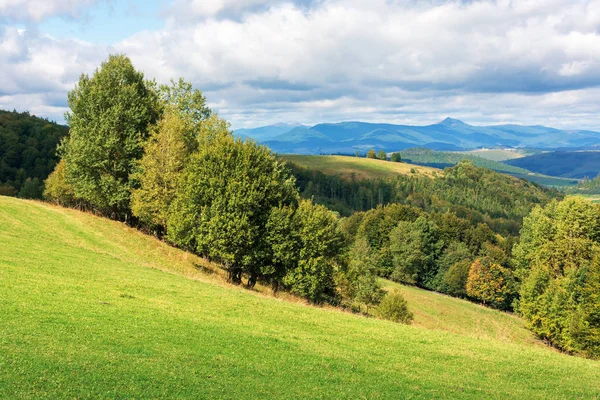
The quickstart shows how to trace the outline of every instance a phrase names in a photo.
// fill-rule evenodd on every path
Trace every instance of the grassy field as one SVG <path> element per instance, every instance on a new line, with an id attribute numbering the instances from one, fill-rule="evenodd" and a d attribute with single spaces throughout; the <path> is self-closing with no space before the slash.
<path id="1" fill-rule="evenodd" d="M 358 177 L 369 179 L 386 177 L 401 174 L 408 175 L 410 174 L 431 176 L 437 174 L 442 174 L 441 170 L 430 167 L 414 165 L 406 163 L 399 163 L 374 159 L 368 159 L 364 157 L 336 156 L 318 156 L 296 155 L 283 155 L 284 160 L 295 164 L 301 167 L 318 170 L 326 174 L 331 174 L 349 176 L 353 173 Z"/>
<path id="2" fill-rule="evenodd" d="M 495 161 L 503 161 L 517 158 L 521 158 L 531 154 L 531 152 L 526 150 L 510 149 L 479 149 L 475 150 L 460 152 L 456 153 L 470 154 L 490 160 Z"/>
<path id="3" fill-rule="evenodd" d="M 468 301 L 413 287 L 401 285 L 392 281 L 382 280 L 383 286 L 386 290 L 399 289 L 403 294 L 414 316 L 413 326 L 429 329 L 446 331 L 479 339 L 489 339 L 525 345 L 544 346 L 530 331 L 526 329 L 522 320 L 514 315 L 500 312 L 472 303 Z"/>
<path id="4" fill-rule="evenodd" d="M 277 299 L 260 293 L 226 285 L 212 265 L 115 222 L 71 210 L 0 196 L 0 399 L 80 398 L 280 398 L 466 398 L 589 399 L 600 398 L 600 363 L 563 355 L 523 339 L 492 338 L 493 334 L 483 334 L 478 338 L 466 332 L 471 328 L 450 328 L 458 333 L 422 328 L 464 313 L 442 298 L 445 308 L 439 308 L 430 298 L 417 309 L 419 292 L 405 291 L 416 316 L 415 326 L 407 326 Z M 481 314 L 498 315 L 498 324 L 511 324 L 506 315 L 487 310 Z M 469 315 L 464 323 L 477 323 Z M 464 302 L 464 309 L 477 307 Z"/>

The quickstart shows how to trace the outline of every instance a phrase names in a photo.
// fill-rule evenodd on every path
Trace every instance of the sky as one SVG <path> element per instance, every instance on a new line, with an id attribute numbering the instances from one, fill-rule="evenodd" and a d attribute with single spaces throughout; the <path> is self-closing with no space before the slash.
<path id="1" fill-rule="evenodd" d="M 204 92 L 211 107 L 236 128 L 261 126 L 280 122 L 314 124 L 323 122 L 362 121 L 426 125 L 450 116 L 475 125 L 510 123 L 553 126 L 558 128 L 600 130 L 600 0 L 182 0 L 0 0 L 0 108 L 28 112 L 63 123 L 64 112 L 68 110 L 67 95 L 82 74 L 92 74 L 111 53 L 126 53 L 146 77 L 162 83 L 182 77 Z"/>

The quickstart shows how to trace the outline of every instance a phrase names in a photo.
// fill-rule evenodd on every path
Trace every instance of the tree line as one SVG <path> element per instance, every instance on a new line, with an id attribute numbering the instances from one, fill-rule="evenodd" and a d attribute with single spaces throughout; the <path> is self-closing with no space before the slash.
<path id="1" fill-rule="evenodd" d="M 145 79 L 125 55 L 112 55 L 91 76 L 83 75 L 68 96 L 70 111 L 65 115 L 71 131 L 59 146 L 60 161 L 46 182 L 45 197 L 63 205 L 82 208 L 135 225 L 152 232 L 177 246 L 219 263 L 227 272 L 231 283 L 240 284 L 244 278 L 248 287 L 253 287 L 259 280 L 272 286 L 275 292 L 284 289 L 315 303 L 349 304 L 354 297 L 367 296 L 367 289 L 357 287 L 369 281 L 369 295 L 378 302 L 385 297 L 376 276 L 365 266 L 347 266 L 347 239 L 340 229 L 338 215 L 324 206 L 300 197 L 294 176 L 284 163 L 266 147 L 251 140 L 243 141 L 233 136 L 228 124 L 209 108 L 203 95 L 182 79 L 163 86 Z M 386 299 L 384 317 L 407 322 L 410 315 L 397 293 Z"/>
<path id="2" fill-rule="evenodd" d="M 232 283 L 253 287 L 258 281 L 272 285 L 274 291 L 287 290 L 315 303 L 328 302 L 405 323 L 413 317 L 400 293 L 384 293 L 381 277 L 471 300 L 503 310 L 513 310 L 523 315 L 534 332 L 565 351 L 597 357 L 600 320 L 598 313 L 600 216 L 599 207 L 532 184 L 462 162 L 437 177 L 405 176 L 374 180 L 345 179 L 287 165 L 265 146 L 234 137 L 227 123 L 206 105 L 205 96 L 182 79 L 163 86 L 145 79 L 125 55 L 113 55 L 91 76 L 83 75 L 69 95 L 69 135 L 62 140 L 58 150 L 61 160 L 46 181 L 46 197 L 64 205 L 84 208 L 143 228 L 177 246 L 221 264 Z"/>

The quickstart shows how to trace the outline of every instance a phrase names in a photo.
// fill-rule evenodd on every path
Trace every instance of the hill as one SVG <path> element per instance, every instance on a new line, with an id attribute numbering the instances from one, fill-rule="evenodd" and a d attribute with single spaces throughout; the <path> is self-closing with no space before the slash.
<path id="1" fill-rule="evenodd" d="M 356 150 L 363 154 L 373 147 L 377 150 L 396 151 L 414 147 L 424 147 L 435 150 L 452 151 L 476 149 L 481 147 L 492 148 L 537 148 L 541 149 L 564 148 L 591 148 L 600 146 L 600 133 L 594 131 L 572 130 L 562 130 L 541 126 L 501 125 L 487 126 L 474 126 L 452 118 L 447 118 L 438 123 L 425 126 L 417 126 L 359 122 L 360 121 L 318 124 L 313 126 L 289 126 L 285 131 L 278 125 L 235 131 L 240 135 L 252 137 L 266 144 L 278 153 L 313 154 L 353 154 Z"/>
<path id="2" fill-rule="evenodd" d="M 414 148 L 405 150 L 400 152 L 402 159 L 411 163 L 439 168 L 444 168 L 453 166 L 464 160 L 470 160 L 476 166 L 507 174 L 546 186 L 557 187 L 577 185 L 577 180 L 545 175 L 533 172 L 527 169 L 507 163 L 492 160 L 492 159 L 478 156 L 479 153 L 471 152 L 447 152 L 435 151 L 423 148 Z"/>
<path id="3" fill-rule="evenodd" d="M 287 161 L 303 168 L 318 170 L 326 174 L 333 174 L 348 177 L 353 175 L 358 178 L 371 179 L 382 178 L 394 176 L 399 174 L 406 175 L 432 176 L 443 172 L 436 168 L 427 167 L 404 163 L 399 163 L 374 159 L 370 159 L 363 157 L 333 156 L 283 155 L 282 158 Z"/>
<path id="4" fill-rule="evenodd" d="M 594 151 L 576 151 L 572 152 L 564 151 L 552 152 L 533 155 L 511 160 L 506 160 L 505 163 L 509 165 L 527 169 L 534 172 L 547 175 L 566 178 L 574 178 L 579 179 L 596 177 L 600 172 L 600 152 Z"/>
<path id="5" fill-rule="evenodd" d="M 42 118 L 34 116 L 26 112 L 6 111 L 0 110 L 0 195 L 15 195 L 28 198 L 41 198 L 43 190 L 43 182 L 54 168 L 58 161 L 56 153 L 57 146 L 62 138 L 68 134 L 68 127 L 57 124 Z"/>
<path id="6" fill-rule="evenodd" d="M 116 222 L 36 202 L 0 197 L 0 316 L 0 398 L 258 398 L 400 398 L 597 398 L 600 391 L 600 369 L 597 362 L 568 356 L 518 340 L 498 340 L 424 329 L 283 301 L 222 283 L 210 264 Z M 500 315 L 497 327 L 504 328 L 505 314 L 489 311 L 488 316 Z M 441 322 L 445 310 L 438 311 Z"/>

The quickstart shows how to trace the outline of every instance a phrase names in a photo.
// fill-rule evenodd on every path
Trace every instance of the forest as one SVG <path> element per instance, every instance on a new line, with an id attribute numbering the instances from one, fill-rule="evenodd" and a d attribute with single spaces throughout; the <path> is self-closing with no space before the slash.
<path id="1" fill-rule="evenodd" d="M 54 168 L 58 160 L 56 149 L 61 139 L 68 134 L 68 127 L 33 116 L 26 112 L 6 111 L 0 110 L 0 195 L 18 196 L 25 198 L 36 198 L 41 199 L 43 191 L 43 182 Z"/>
<path id="2" fill-rule="evenodd" d="M 54 146 L 60 141 L 56 155 L 49 153 L 45 166 L 58 162 L 45 182 L 44 197 L 60 205 L 79 208 L 120 221 L 156 236 L 171 244 L 221 264 L 232 283 L 252 288 L 258 281 L 271 285 L 275 292 L 285 290 L 316 304 L 326 303 L 361 313 L 410 324 L 411 315 L 401 294 L 382 290 L 383 278 L 459 297 L 521 315 L 535 334 L 563 351 L 594 358 L 600 356 L 600 306 L 597 294 L 600 289 L 600 206 L 529 182 L 479 167 L 466 160 L 434 177 L 402 175 L 379 179 L 344 178 L 287 164 L 266 146 L 234 137 L 228 123 L 207 106 L 205 95 L 181 78 L 163 86 L 145 78 L 125 55 L 112 55 L 90 76 L 84 74 L 68 96 L 67 132 L 53 133 Z M 12 177 L 13 193 L 23 190 L 24 183 Z M 42 180 L 45 169 L 29 176 Z"/>

